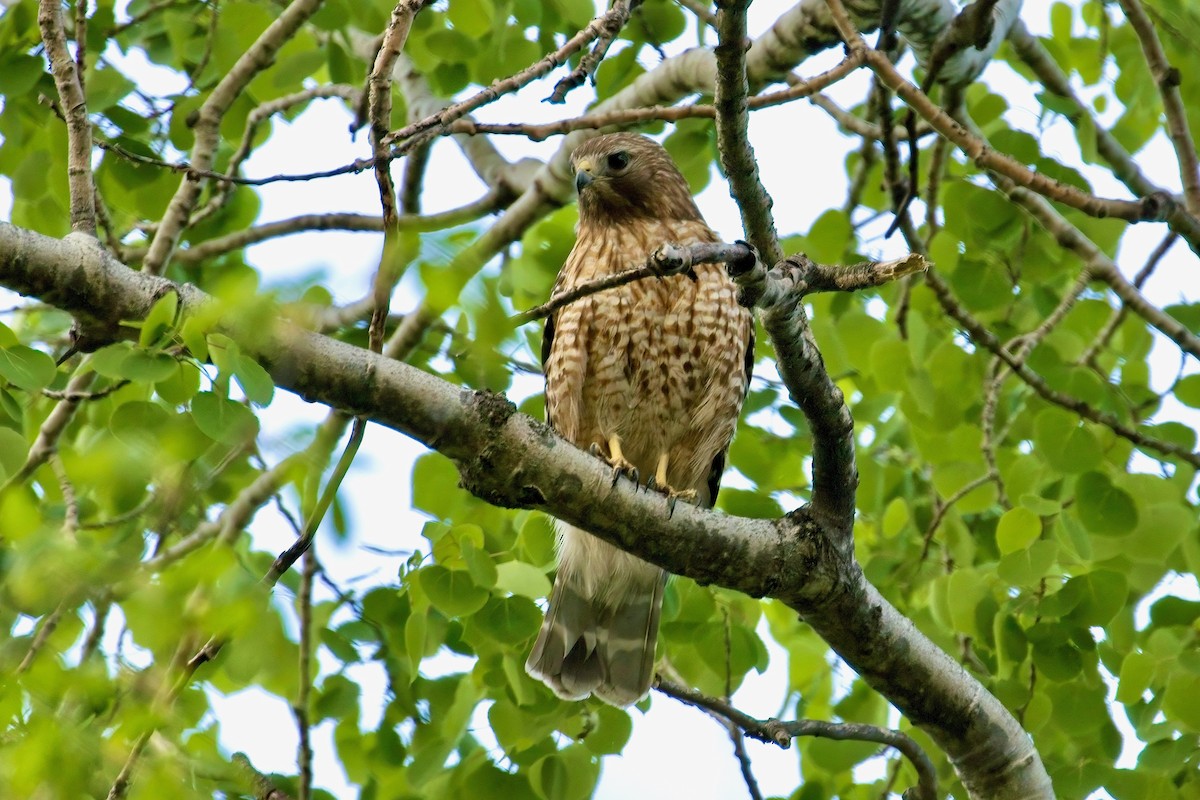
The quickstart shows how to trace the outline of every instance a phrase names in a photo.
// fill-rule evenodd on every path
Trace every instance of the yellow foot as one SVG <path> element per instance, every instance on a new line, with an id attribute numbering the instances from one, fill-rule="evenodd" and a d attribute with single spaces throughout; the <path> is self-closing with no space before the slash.
<path id="1" fill-rule="evenodd" d="M 659 458 L 655 475 L 648 480 L 646 487 L 648 491 L 652 490 L 662 492 L 667 497 L 669 518 L 673 516 L 677 501 L 682 499 L 686 502 L 692 502 L 698 494 L 693 488 L 681 491 L 674 489 L 667 481 L 667 468 L 669 461 L 669 454 L 663 453 Z"/>
<path id="2" fill-rule="evenodd" d="M 597 443 L 593 443 L 589 449 L 591 453 L 602 459 L 612 467 L 612 487 L 616 485 L 621 476 L 629 478 L 637 486 L 641 478 L 638 469 L 623 456 L 619 437 L 614 435 L 608 439 L 609 453 L 606 457 Z"/>

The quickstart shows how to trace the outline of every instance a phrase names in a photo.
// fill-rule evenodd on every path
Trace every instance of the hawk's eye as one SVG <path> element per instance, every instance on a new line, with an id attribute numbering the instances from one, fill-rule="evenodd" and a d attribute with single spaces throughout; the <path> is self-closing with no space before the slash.
<path id="1" fill-rule="evenodd" d="M 619 171 L 627 167 L 630 161 L 630 157 L 628 153 L 623 151 L 618 151 L 607 156 L 607 165 L 610 170 L 615 171 Z"/>

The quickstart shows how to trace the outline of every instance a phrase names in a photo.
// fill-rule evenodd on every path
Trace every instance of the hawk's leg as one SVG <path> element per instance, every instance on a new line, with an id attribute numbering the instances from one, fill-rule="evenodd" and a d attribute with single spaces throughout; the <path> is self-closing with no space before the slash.
<path id="1" fill-rule="evenodd" d="M 676 503 L 680 499 L 689 502 L 695 499 L 697 492 L 693 489 L 679 491 L 670 486 L 667 480 L 667 471 L 669 460 L 669 454 L 664 452 L 659 457 L 655 473 L 648 481 L 646 490 L 655 490 L 662 491 L 668 499 L 669 517 L 672 516 Z"/>
<path id="2" fill-rule="evenodd" d="M 624 457 L 621 447 L 619 435 L 612 435 L 608 441 L 609 456 L 605 457 L 598 443 L 593 443 L 589 449 L 591 453 L 603 459 L 612 467 L 612 485 L 615 486 L 622 474 L 634 482 L 635 486 L 639 483 L 640 475 L 638 469 Z"/>

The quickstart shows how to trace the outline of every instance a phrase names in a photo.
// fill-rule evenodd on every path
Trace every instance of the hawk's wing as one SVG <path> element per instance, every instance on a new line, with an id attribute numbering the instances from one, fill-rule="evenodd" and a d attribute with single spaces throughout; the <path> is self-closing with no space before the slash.
<path id="1" fill-rule="evenodd" d="M 707 480 L 708 495 L 707 502 L 703 504 L 710 508 L 714 506 L 727 460 L 728 445 L 716 453 L 711 465 Z M 744 355 L 745 373 L 745 385 L 744 396 L 748 396 L 754 364 L 754 356 L 756 332 L 754 320 L 751 318 L 747 347 Z"/>
<path id="2" fill-rule="evenodd" d="M 544 327 L 541 349 L 541 365 L 544 373 L 550 356 L 554 335 L 555 313 L 551 313 L 546 319 Z M 550 416 L 550 406 L 547 401 L 545 409 L 546 424 L 553 426 L 553 422 Z"/>

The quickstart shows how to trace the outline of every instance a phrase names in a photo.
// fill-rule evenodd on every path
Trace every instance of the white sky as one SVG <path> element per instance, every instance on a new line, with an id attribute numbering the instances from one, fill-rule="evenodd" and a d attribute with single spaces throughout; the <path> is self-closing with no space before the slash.
<path id="1" fill-rule="evenodd" d="M 657 695 L 647 716 L 633 709 L 634 734 L 623 756 L 605 759 L 597 797 L 606 800 L 643 796 L 743 797 L 746 792 L 725 731 L 704 714 Z M 328 535 L 320 540 L 320 557 L 334 581 L 357 588 L 394 581 L 399 561 L 364 549 L 428 549 L 419 534 L 425 518 L 411 510 L 411 464 L 425 449 L 391 430 L 372 425 L 341 492 L 356 535 L 340 546 Z M 762 178 L 775 200 L 775 215 L 781 234 L 805 230 L 823 211 L 843 205 L 847 184 L 843 158 L 856 143 L 841 136 L 826 113 L 804 102 L 753 114 L 750 135 L 764 171 Z M 380 247 L 378 234 L 322 233 L 281 238 L 252 247 L 247 255 L 269 284 L 322 268 L 337 302 L 356 300 L 367 292 Z M 338 102 L 318 102 L 291 124 L 274 121 L 272 138 L 245 166 L 249 177 L 341 166 L 367 153 L 365 134 L 352 143 L 346 134 L 349 118 Z M 225 698 L 211 691 L 225 749 L 246 752 L 259 770 L 295 774 L 296 733 L 287 702 L 254 689 Z M 378 213 L 377 189 L 369 172 L 311 183 L 272 184 L 261 188 L 263 222 L 315 211 Z M 1006 66 L 994 62 L 983 78 L 1010 102 L 1009 123 L 1038 134 L 1045 153 L 1081 164 L 1071 127 L 1060 118 L 1039 130 L 1036 91 Z M 485 190 L 449 139 L 436 144 L 423 199 L 426 213 L 460 206 Z M 593 95 L 589 86 L 574 91 L 565 107 L 541 104 L 562 71 L 478 112 L 483 121 L 543 121 L 579 114 Z M 326 410 L 281 391 L 262 418 L 264 451 L 275 460 L 288 452 L 289 432 L 324 418 Z M 1156 304 L 1200 298 L 1200 284 L 1191 252 L 1182 244 L 1176 246 L 1144 289 Z M 763 676 L 751 676 L 734 700 L 740 708 L 761 718 L 779 713 L 786 681 L 786 655 L 767 638 L 772 665 Z M 747 744 L 763 794 L 790 794 L 799 780 L 795 753 L 751 741 Z M 709 223 L 727 240 L 742 238 L 739 216 L 723 182 L 718 175 L 697 200 Z M 335 757 L 330 724 L 314 729 L 317 784 L 342 798 L 354 796 Z M 1125 274 L 1133 275 L 1162 236 L 1162 225 L 1139 225 L 1125 236 L 1118 261 Z M 1179 178 L 1169 143 L 1161 135 L 1137 157 L 1154 182 L 1178 192 Z M 256 548 L 276 553 L 292 543 L 293 533 L 271 507 L 260 512 L 252 528 Z M 360 665 L 349 672 L 363 686 L 365 727 L 376 724 L 385 686 L 380 668 Z M 539 144 L 514 137 L 495 137 L 496 144 L 507 157 L 548 156 L 558 147 L 558 137 Z M 861 247 L 869 255 L 890 256 L 904 251 L 901 238 L 879 239 L 889 220 L 885 217 L 869 227 Z M 1164 389 L 1179 369 L 1178 348 L 1161 342 L 1154 355 L 1155 386 Z M 751 34 L 759 33 L 792 4 L 776 0 L 758 0 L 751 7 Z M 827 92 L 846 106 L 863 97 L 870 79 L 863 69 Z M 1129 192 L 1102 170 L 1083 168 L 1098 193 L 1125 198 Z M 1022 17 L 1035 32 L 1048 30 L 1048 4 L 1028 3 Z M 814 74 L 834 64 L 841 55 L 833 49 L 801 65 L 802 74 Z M 156 82 L 173 80 L 134 56 L 149 91 L 157 91 Z M 541 390 L 539 377 L 522 376 L 509 394 L 516 399 Z M 1168 591 L 1200 599 L 1194 576 L 1173 580 Z M 464 668 L 460 659 L 436 657 L 425 663 L 438 673 Z M 417 302 L 408 284 L 395 297 L 392 308 L 403 313 Z M 0 219 L 11 217 L 11 192 L 7 180 L 0 179 Z M 472 724 L 477 737 L 490 741 L 484 705 Z M 1180 419 L 1192 412 L 1170 400 L 1161 418 Z M 0 290 L 0 308 L 12 307 L 14 298 Z M 1121 765 L 1130 765 L 1137 749 L 1128 746 Z M 863 775 L 879 775 L 877 760 Z"/>

